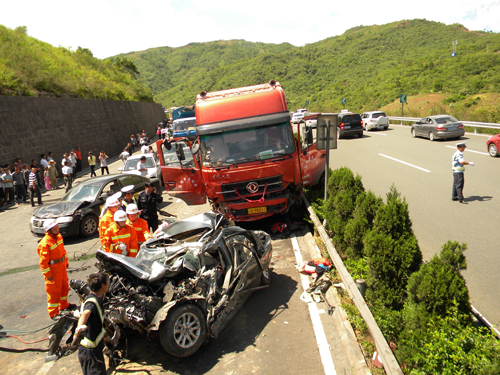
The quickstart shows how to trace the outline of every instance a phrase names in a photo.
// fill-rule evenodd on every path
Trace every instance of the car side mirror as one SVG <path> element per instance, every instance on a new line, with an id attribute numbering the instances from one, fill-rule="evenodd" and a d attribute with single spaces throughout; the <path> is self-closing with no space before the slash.
<path id="1" fill-rule="evenodd" d="M 170 141 L 165 139 L 163 143 L 163 144 L 168 151 L 170 151 L 172 147 L 171 148 L 171 143 Z"/>
<path id="2" fill-rule="evenodd" d="M 105 192 L 101 194 L 99 198 L 105 200 L 109 197 L 108 193 Z"/>
<path id="3" fill-rule="evenodd" d="M 185 160 L 185 156 L 183 148 L 183 145 L 179 143 L 176 143 L 176 154 L 179 161 L 181 161 Z"/>
<path id="4" fill-rule="evenodd" d="M 306 129 L 305 136 L 307 144 L 310 145 L 313 143 L 313 139 L 312 128 L 310 127 L 306 127 Z"/>
<path id="5" fill-rule="evenodd" d="M 195 154 L 199 151 L 199 147 L 200 147 L 199 143 L 196 143 L 192 146 L 191 151 L 194 155 Z"/>

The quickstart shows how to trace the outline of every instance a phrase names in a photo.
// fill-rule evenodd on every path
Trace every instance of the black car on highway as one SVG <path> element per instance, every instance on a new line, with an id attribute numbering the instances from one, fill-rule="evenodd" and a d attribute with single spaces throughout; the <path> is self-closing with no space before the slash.
<path id="1" fill-rule="evenodd" d="M 44 222 L 48 219 L 54 219 L 58 222 L 61 234 L 65 237 L 81 234 L 87 237 L 92 236 L 97 233 L 99 217 L 102 206 L 104 205 L 107 197 L 119 191 L 124 187 L 130 185 L 134 185 L 134 193 L 136 194 L 145 189 L 145 184 L 150 182 L 149 178 L 142 176 L 126 174 L 113 174 L 91 178 L 79 183 L 69 190 L 59 202 L 51 204 L 44 205 L 35 209 L 29 225 L 32 233 L 39 236 L 44 235 Z"/>
<path id="2" fill-rule="evenodd" d="M 348 136 L 358 136 L 359 138 L 363 137 L 363 123 L 360 115 L 356 113 L 352 113 L 345 110 L 342 110 L 338 115 L 337 138 L 340 138 Z"/>

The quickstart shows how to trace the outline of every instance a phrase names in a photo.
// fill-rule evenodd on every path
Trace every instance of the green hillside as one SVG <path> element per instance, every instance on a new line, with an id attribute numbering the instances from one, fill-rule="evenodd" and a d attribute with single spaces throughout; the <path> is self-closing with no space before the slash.
<path id="1" fill-rule="evenodd" d="M 150 90 L 135 79 L 135 65 L 126 59 L 102 60 L 93 57 L 91 51 L 85 48 L 78 47 L 77 51 L 71 51 L 63 47 L 56 48 L 49 44 L 28 36 L 26 27 L 19 27 L 13 30 L 0 25 L 0 95 L 20 95 L 29 96 L 48 95 L 98 99 L 126 100 L 139 101 L 153 101 L 153 96 Z"/>
<path id="2" fill-rule="evenodd" d="M 470 31 L 458 24 L 447 26 L 441 23 L 422 20 L 406 20 L 379 26 L 361 26 L 350 29 L 342 35 L 326 39 L 300 48 L 287 44 L 276 45 L 246 42 L 241 40 L 194 43 L 178 48 L 163 47 L 124 55 L 135 63 L 141 73 L 139 81 L 150 87 L 156 99 L 166 107 L 185 104 L 193 104 L 198 93 L 203 90 L 209 91 L 262 83 L 272 79 L 279 81 L 284 88 L 292 111 L 302 106 L 308 99 L 310 111 L 336 111 L 342 108 L 340 98 L 347 97 L 347 108 L 354 111 L 364 111 L 383 107 L 399 99 L 400 94 L 407 94 L 410 105 L 412 96 L 439 93 L 444 94 L 436 106 L 449 112 L 461 111 L 462 116 L 473 116 L 476 120 L 491 121 L 500 121 L 500 108 L 497 104 L 484 106 L 480 95 L 500 92 L 500 33 Z M 451 57 L 453 40 L 458 40 L 457 57 Z"/>

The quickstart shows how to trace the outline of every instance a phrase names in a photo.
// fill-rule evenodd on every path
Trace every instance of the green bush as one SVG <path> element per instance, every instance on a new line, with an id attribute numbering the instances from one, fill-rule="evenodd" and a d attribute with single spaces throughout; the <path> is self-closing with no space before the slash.
<path id="1" fill-rule="evenodd" d="M 396 352 L 398 359 L 407 365 L 407 373 L 417 375 L 432 374 L 453 375 L 451 374 L 491 375 L 500 373 L 500 343 L 492 333 L 485 329 L 479 329 L 469 324 L 463 324 L 469 319 L 459 311 L 458 304 L 452 303 L 445 317 L 437 316 L 427 322 L 427 328 L 416 332 L 409 332 L 401 339 L 400 348 Z"/>
<path id="2" fill-rule="evenodd" d="M 355 207 L 352 217 L 346 225 L 344 232 L 344 241 L 347 245 L 346 254 L 348 257 L 356 259 L 365 256 L 363 249 L 364 249 L 363 238 L 366 232 L 372 228 L 375 216 L 378 209 L 382 203 L 382 199 L 380 197 L 376 197 L 371 191 L 359 194 L 356 200 Z"/>
<path id="3" fill-rule="evenodd" d="M 407 204 L 405 199 L 401 199 L 399 194 L 393 185 L 387 196 L 387 202 L 379 207 L 374 220 L 373 228 L 367 232 L 364 239 L 365 253 L 368 258 L 368 264 L 370 271 L 370 276 L 367 281 L 367 289 L 366 296 L 367 300 L 380 303 L 387 307 L 397 310 L 402 308 L 406 299 L 406 291 L 407 281 L 412 273 L 418 270 L 422 261 L 422 255 L 415 236 L 413 232 Z"/>
<path id="4" fill-rule="evenodd" d="M 347 224 L 351 217 L 356 205 L 356 198 L 365 191 L 359 175 L 355 177 L 350 169 L 346 167 L 341 167 L 330 174 L 327 188 L 328 192 L 327 201 L 325 205 L 325 217 L 328 225 L 328 229 L 332 232 L 332 240 L 334 244 L 340 251 L 344 251 L 347 247 L 344 238 L 344 231 Z"/>

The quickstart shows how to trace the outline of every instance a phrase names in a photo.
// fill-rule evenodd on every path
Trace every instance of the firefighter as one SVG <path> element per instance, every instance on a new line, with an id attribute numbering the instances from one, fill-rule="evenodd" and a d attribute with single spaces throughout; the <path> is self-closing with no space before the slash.
<path id="1" fill-rule="evenodd" d="M 75 309 L 76 305 L 68 303 L 67 299 L 69 289 L 67 272 L 68 262 L 67 254 L 64 247 L 62 235 L 60 234 L 58 225 L 55 220 L 51 219 L 45 221 L 44 227 L 45 235 L 40 242 L 37 248 L 37 251 L 40 258 L 39 263 L 42 273 L 44 277 L 47 295 L 48 312 L 51 319 L 56 320 L 59 316 L 60 311 Z"/>
<path id="2" fill-rule="evenodd" d="M 149 226 L 147 222 L 143 219 L 139 218 L 139 210 L 135 204 L 128 204 L 126 211 L 128 218 L 127 223 L 135 229 L 137 235 L 137 239 L 140 244 L 144 242 L 149 238 L 153 237 L 149 230 Z"/>
<path id="3" fill-rule="evenodd" d="M 120 207 L 120 202 L 117 198 L 115 193 L 114 195 L 107 198 L 105 208 L 106 206 L 106 212 L 102 216 L 99 221 L 99 238 L 103 247 L 104 245 L 103 239 L 106 231 L 114 221 L 114 213 L 118 211 Z"/>
<path id="4" fill-rule="evenodd" d="M 106 231 L 103 237 L 103 251 L 120 254 L 131 257 L 136 257 L 138 250 L 137 234 L 134 228 L 126 223 L 127 215 L 123 210 L 117 210 L 114 215 L 114 221 Z"/>
<path id="5" fill-rule="evenodd" d="M 157 193 L 155 188 L 152 183 L 147 183 L 145 186 L 145 190 L 140 193 L 138 197 L 138 202 L 137 207 L 142 211 L 140 216 L 148 222 L 148 226 L 150 227 L 152 232 L 154 233 L 158 227 L 157 203 L 162 203 L 163 199 L 161 194 Z"/>
<path id="6" fill-rule="evenodd" d="M 131 204 L 137 205 L 137 201 L 135 197 L 134 196 L 134 185 L 129 185 L 121 189 L 121 191 L 124 195 L 123 199 L 122 200 L 122 207 L 123 207 L 125 211 L 127 207 L 130 203 Z"/>

